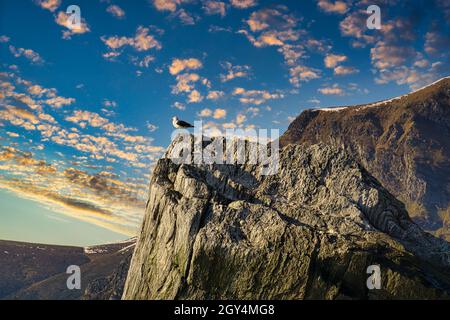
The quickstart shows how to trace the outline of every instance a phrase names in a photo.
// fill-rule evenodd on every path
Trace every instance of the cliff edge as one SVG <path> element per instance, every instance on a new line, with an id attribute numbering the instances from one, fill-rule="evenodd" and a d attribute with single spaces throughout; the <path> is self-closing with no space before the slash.
<path id="1" fill-rule="evenodd" d="M 167 156 L 175 146 L 176 140 L 155 167 L 150 184 L 146 213 L 126 281 L 123 299 L 331 299 L 450 298 L 450 244 L 423 231 L 409 217 L 404 205 L 386 190 L 343 149 L 323 144 L 310 145 L 288 145 L 280 150 L 279 169 L 276 175 L 260 176 L 260 166 L 248 164 L 198 165 L 176 164 Z M 368 277 L 367 268 L 371 265 L 379 265 L 381 272 L 381 289 L 369 290 L 366 283 Z"/>

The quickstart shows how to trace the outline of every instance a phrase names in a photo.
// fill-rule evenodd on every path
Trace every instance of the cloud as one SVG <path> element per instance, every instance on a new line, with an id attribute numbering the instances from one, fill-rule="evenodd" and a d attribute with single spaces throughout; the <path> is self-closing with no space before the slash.
<path id="1" fill-rule="evenodd" d="M 44 59 L 36 52 L 31 49 L 19 48 L 17 48 L 10 44 L 9 49 L 11 53 L 12 53 L 14 57 L 18 58 L 20 57 L 24 57 L 34 64 L 41 65 L 45 63 Z"/>
<path id="2" fill-rule="evenodd" d="M 41 175 L 48 174 L 52 174 L 56 172 L 56 168 L 42 160 L 38 160 L 33 158 L 33 154 L 30 152 L 25 152 L 9 146 L 5 146 L 0 153 L 0 163 L 8 162 L 9 164 L 13 163 L 17 166 L 10 166 L 10 168 L 14 168 L 14 170 L 29 172 L 34 172 Z M 8 166 L 3 166 L 2 169 L 8 168 Z M 20 166 L 24 167 L 21 170 Z"/>
<path id="3" fill-rule="evenodd" d="M 45 103 L 53 107 L 58 108 L 63 107 L 61 106 L 69 105 L 75 102 L 75 99 L 73 98 L 58 97 L 60 96 L 45 100 Z"/>
<path id="4" fill-rule="evenodd" d="M 269 19 L 272 14 L 278 15 L 280 14 L 278 10 L 264 9 L 266 10 L 261 10 L 253 12 L 250 16 L 248 20 L 246 21 L 251 31 L 255 32 L 257 31 L 261 31 L 265 29 L 269 28 Z"/>
<path id="5" fill-rule="evenodd" d="M 437 0 L 437 5 L 440 11 L 442 11 L 445 18 L 445 20 L 447 23 L 447 25 L 450 25 L 450 3 L 446 0 Z"/>
<path id="6" fill-rule="evenodd" d="M 299 65 L 290 69 L 290 81 L 295 87 L 299 87 L 301 82 L 307 82 L 311 80 L 320 78 L 320 74 L 321 74 L 320 70 L 308 67 Z"/>
<path id="7" fill-rule="evenodd" d="M 6 134 L 10 137 L 15 138 L 20 137 L 20 135 L 14 132 L 11 132 L 7 131 Z"/>
<path id="8" fill-rule="evenodd" d="M 114 58 L 120 55 L 120 52 L 116 51 L 124 47 L 129 46 L 138 52 L 143 52 L 147 51 L 151 49 L 160 50 L 162 47 L 161 43 L 152 35 L 150 33 L 149 35 L 150 29 L 142 26 L 139 26 L 136 31 L 135 35 L 132 37 L 120 36 L 116 36 L 118 35 L 108 37 L 102 36 L 101 39 L 105 44 L 111 51 L 103 55 L 106 58 Z"/>
<path id="9" fill-rule="evenodd" d="M 415 67 L 424 68 L 429 66 L 429 61 L 425 59 L 422 59 L 415 61 L 414 64 Z"/>
<path id="10" fill-rule="evenodd" d="M 341 66 L 336 66 L 338 67 L 334 68 L 334 74 L 337 75 L 345 75 L 357 73 L 359 72 L 359 70 L 355 68 L 351 67 Z"/>
<path id="11" fill-rule="evenodd" d="M 11 83 L 2 79 L 2 80 L 0 83 L 0 92 L 3 96 L 2 95 L 2 99 L 7 96 L 11 96 L 15 94 L 14 92 L 15 86 L 11 84 Z"/>
<path id="12" fill-rule="evenodd" d="M 105 58 L 105 59 L 111 61 L 115 61 L 115 58 L 119 57 L 121 54 L 121 52 L 113 51 L 109 51 L 111 52 L 107 52 L 101 55 Z"/>
<path id="13" fill-rule="evenodd" d="M 226 117 L 227 113 L 228 112 L 224 109 L 218 108 L 219 109 L 215 109 L 213 117 L 215 119 L 221 119 Z"/>
<path id="14" fill-rule="evenodd" d="M 345 1 L 335 1 L 335 2 L 327 0 L 319 0 L 318 2 L 318 6 L 324 11 L 330 13 L 336 13 L 343 14 L 347 12 L 348 11 L 348 7 Z"/>
<path id="15" fill-rule="evenodd" d="M 180 9 L 175 12 L 173 12 L 170 16 L 171 18 L 175 18 L 179 19 L 182 24 L 185 25 L 194 25 L 196 20 L 196 17 L 191 14 L 184 9 Z"/>
<path id="16" fill-rule="evenodd" d="M 88 124 L 93 127 L 101 127 L 109 123 L 107 119 L 102 117 L 98 114 L 93 112 L 87 111 L 75 110 L 72 116 L 69 116 L 64 119 L 67 121 L 72 122 L 84 127 Z"/>
<path id="17" fill-rule="evenodd" d="M 61 2 L 61 0 L 36 0 L 35 2 L 42 8 L 50 11 L 53 12 L 60 6 Z"/>
<path id="18" fill-rule="evenodd" d="M 343 62 L 347 60 L 347 56 L 343 55 L 329 54 L 325 57 L 324 62 L 326 67 L 329 68 L 334 68 L 341 62 Z"/>
<path id="19" fill-rule="evenodd" d="M 263 90 L 247 90 L 243 88 L 239 87 L 235 88 L 232 94 L 235 96 L 240 96 L 239 101 L 244 104 L 247 104 L 260 105 L 264 103 L 268 100 L 276 99 L 280 99 L 284 97 L 284 95 L 280 93 L 271 93 L 267 91 Z"/>
<path id="20" fill-rule="evenodd" d="M 231 27 L 225 27 L 214 25 L 210 25 L 208 31 L 208 32 L 212 33 L 225 32 L 231 33 L 233 31 Z"/>
<path id="21" fill-rule="evenodd" d="M 416 14 L 425 9 L 420 3 L 407 8 L 403 6 L 399 14 L 394 17 L 390 17 L 388 8 L 383 12 L 387 13 L 383 17 L 382 28 L 376 32 L 372 32 L 365 27 L 367 2 L 361 2 L 355 3 L 353 12 L 348 13 L 346 17 L 340 24 L 341 35 L 353 38 L 352 44 L 356 49 L 370 45 L 370 56 L 376 83 L 383 84 L 394 82 L 400 85 L 408 85 L 413 90 L 448 74 L 449 56 L 447 48 L 450 43 L 450 39 L 443 30 L 447 27 L 439 21 L 445 16 L 445 9 L 442 5 L 445 1 L 430 2 L 426 9 L 443 13 L 443 15 L 435 15 L 433 21 L 426 21 Z M 338 75 L 353 73 L 359 70 L 342 66 L 335 68 L 334 73 Z M 394 1 L 385 3 L 386 6 L 393 6 L 399 3 Z M 423 53 L 417 43 L 424 43 Z M 414 32 L 425 28 L 425 32 Z"/>
<path id="22" fill-rule="evenodd" d="M 38 116 L 39 119 L 50 123 L 56 123 L 56 121 L 54 117 L 48 114 L 44 113 L 40 113 Z"/>
<path id="23" fill-rule="evenodd" d="M 358 10 L 347 15 L 345 19 L 341 21 L 339 26 L 342 36 L 353 37 L 363 42 L 356 42 L 352 45 L 358 47 L 365 46 L 365 43 L 373 43 L 375 40 L 374 36 L 365 34 L 367 31 L 366 25 L 367 15 L 364 10 Z"/>
<path id="24" fill-rule="evenodd" d="M 277 51 L 282 54 L 289 71 L 289 80 L 292 85 L 296 87 L 300 86 L 301 82 L 306 82 L 320 77 L 320 70 L 315 69 L 304 66 L 304 63 L 299 63 L 299 59 L 308 57 L 307 52 L 323 54 L 330 50 L 331 46 L 326 40 L 318 40 L 311 37 L 308 33 L 306 28 L 300 28 L 299 24 L 304 20 L 296 16 L 291 13 L 286 6 L 278 5 L 270 8 L 266 8 L 253 12 L 245 22 L 249 28 L 249 30 L 242 29 L 237 32 L 244 35 L 256 48 L 261 48 L 273 46 L 277 47 Z"/>
<path id="25" fill-rule="evenodd" d="M 10 38 L 9 37 L 5 35 L 1 35 L 0 38 L 0 43 L 6 43 L 10 41 Z"/>
<path id="26" fill-rule="evenodd" d="M 381 84 L 385 84 L 393 81 L 399 85 L 408 85 L 411 89 L 415 90 L 427 84 L 431 83 L 439 78 L 441 74 L 445 74 L 448 69 L 443 63 L 439 62 L 435 62 L 426 70 L 417 70 L 413 68 L 409 68 L 405 66 L 401 66 L 389 69 L 380 70 L 378 77 L 375 80 L 376 83 Z"/>
<path id="27" fill-rule="evenodd" d="M 57 144 L 71 147 L 79 151 L 90 154 L 95 160 L 104 159 L 106 156 L 115 157 L 119 159 L 127 161 L 129 164 L 134 165 L 138 161 L 139 155 L 134 152 L 121 150 L 118 145 L 106 136 L 95 136 L 88 134 L 81 135 L 76 133 L 72 133 L 60 128 L 51 132 L 52 136 L 50 138 L 51 141 Z M 125 141 L 131 143 L 140 143 L 144 141 L 143 137 L 131 136 L 121 133 L 116 134 L 112 133 L 110 135 L 119 139 L 123 142 Z"/>
<path id="28" fill-rule="evenodd" d="M 204 109 L 200 111 L 201 112 L 197 114 L 201 117 L 210 117 L 212 114 L 212 110 L 207 108 Z"/>
<path id="29" fill-rule="evenodd" d="M 20 151 L 11 147 L 0 149 L 0 187 L 37 202 L 56 211 L 115 230 L 120 230 L 133 233 L 139 224 L 145 202 L 146 183 L 131 183 L 131 177 L 126 173 L 105 165 L 105 163 L 119 163 L 132 170 L 149 169 L 152 162 L 162 155 L 163 148 L 152 145 L 152 138 L 129 134 L 136 129 L 109 120 L 95 113 L 84 110 L 76 110 L 71 114 L 63 113 L 48 114 L 44 112 L 46 101 L 58 97 L 56 89 L 52 88 L 48 89 L 18 77 L 10 76 L 16 82 L 17 87 L 6 81 L 0 82 L 0 92 L 5 93 L 5 102 L 11 103 L 0 107 L 0 120 L 33 133 L 23 132 L 21 142 L 26 150 L 44 150 L 48 144 L 55 144 L 50 148 L 60 155 L 50 163 L 38 158 L 31 152 Z M 65 114 L 66 121 L 80 124 L 79 128 L 59 124 L 57 120 L 62 114 Z M 36 100 L 23 93 L 15 93 L 19 89 L 24 90 L 40 100 Z M 15 138 L 19 133 L 11 130 L 7 137 Z M 116 104 L 111 101 L 104 102 L 110 107 Z M 90 169 L 89 173 L 81 169 L 83 166 Z M 102 168 L 98 173 L 92 173 L 96 168 Z M 123 180 L 119 180 L 118 174 L 125 176 Z M 67 151 L 70 147 L 77 152 Z M 149 125 L 148 130 L 156 129 Z M 35 136 L 40 132 L 40 138 Z M 65 145 L 64 149 L 57 148 Z M 59 103 L 56 99 L 53 104 Z"/>
<path id="30" fill-rule="evenodd" d="M 39 85 L 32 85 L 28 87 L 27 90 L 30 94 L 40 97 L 44 96 L 42 95 L 46 95 L 49 97 L 55 97 L 56 93 L 56 89 L 48 89 L 44 88 Z"/>
<path id="31" fill-rule="evenodd" d="M 207 96 L 207 99 L 212 100 L 217 100 L 224 96 L 224 92 L 222 91 L 210 91 Z"/>
<path id="32" fill-rule="evenodd" d="M 182 8 L 180 8 L 182 4 L 191 2 L 193 0 L 152 0 L 155 8 L 159 11 L 166 11 L 170 12 L 170 18 L 176 18 L 180 20 L 182 24 L 187 25 L 194 25 L 197 18 Z"/>
<path id="33" fill-rule="evenodd" d="M 113 16 L 120 19 L 125 17 L 125 12 L 123 9 L 116 5 L 111 5 L 107 7 L 106 11 L 112 15 Z"/>
<path id="34" fill-rule="evenodd" d="M 450 47 L 450 36 L 446 34 L 443 34 L 437 31 L 430 31 L 426 33 L 425 38 L 425 52 L 431 55 L 435 56 L 448 54 L 448 50 Z"/>
<path id="35" fill-rule="evenodd" d="M 287 45 L 285 41 L 298 40 L 300 34 L 293 30 L 283 31 L 269 31 L 262 33 L 259 37 L 255 37 L 251 35 L 245 30 L 240 30 L 238 33 L 244 34 L 251 43 L 256 47 L 261 48 L 271 46 L 275 46 L 283 48 L 286 44 Z"/>
<path id="36" fill-rule="evenodd" d="M 139 67 L 142 68 L 148 68 L 150 65 L 155 59 L 155 57 L 151 55 L 147 55 L 140 59 L 138 57 L 134 57 L 131 59 L 134 65 Z"/>
<path id="37" fill-rule="evenodd" d="M 313 98 L 308 100 L 309 103 L 312 103 L 317 105 L 320 104 L 321 101 L 318 99 L 314 97 Z"/>
<path id="38" fill-rule="evenodd" d="M 173 105 L 173 107 L 179 110 L 185 110 L 186 108 L 185 104 L 179 102 L 175 102 Z"/>
<path id="39" fill-rule="evenodd" d="M 381 70 L 389 68 L 403 65 L 408 59 L 414 57 L 416 53 L 413 47 L 405 46 L 397 46 L 389 44 L 383 41 L 378 41 L 375 47 L 371 48 L 371 56 L 372 62 L 376 68 Z"/>
<path id="40" fill-rule="evenodd" d="M 172 87 L 172 93 L 177 94 L 178 94 L 183 92 L 188 93 L 195 89 L 194 88 L 194 84 L 200 80 L 200 76 L 198 74 L 194 73 L 185 73 L 187 74 L 183 74 L 177 75 L 176 80 L 177 80 L 177 84 Z"/>
<path id="41" fill-rule="evenodd" d="M 318 91 L 324 95 L 343 95 L 344 93 L 343 89 L 338 86 L 340 85 L 334 84 L 333 86 L 329 87 L 319 88 Z"/>
<path id="42" fill-rule="evenodd" d="M 259 108 L 255 107 L 250 107 L 246 109 L 246 113 L 250 113 L 252 117 L 254 117 L 259 114 L 260 110 Z"/>
<path id="43" fill-rule="evenodd" d="M 337 65 L 343 62 L 347 61 L 348 57 L 344 55 L 328 54 L 327 54 L 324 60 L 324 63 L 327 68 L 331 68 L 334 69 L 334 74 L 337 75 L 344 75 L 353 74 L 359 72 L 359 70 L 355 68 L 352 67 Z"/>
<path id="44" fill-rule="evenodd" d="M 252 13 L 249 18 L 246 22 L 250 28 L 251 32 L 257 32 L 264 31 L 270 29 L 273 31 L 277 30 L 280 31 L 293 31 L 297 24 L 298 21 L 299 20 L 292 15 L 285 12 L 287 11 L 286 7 L 278 6 L 274 8 L 267 8 L 261 9 Z"/>
<path id="45" fill-rule="evenodd" d="M 80 127 L 84 129 L 88 127 L 96 128 L 104 132 L 97 136 L 84 133 L 80 134 L 72 133 L 64 129 L 60 130 L 53 130 L 53 128 L 42 128 L 42 131 L 48 131 L 52 141 L 58 144 L 70 146 L 80 151 L 92 154 L 95 158 L 102 159 L 106 156 L 113 157 L 128 161 L 131 165 L 139 167 L 142 165 L 138 159 L 142 157 L 148 157 L 153 158 L 160 153 L 161 147 L 151 146 L 152 139 L 139 135 L 132 135 L 127 132 L 138 130 L 121 124 L 114 123 L 94 112 L 83 110 L 75 110 L 71 116 L 67 116 L 65 120 L 76 124 Z M 153 154 L 141 155 L 138 154 L 143 151 L 147 151 Z M 148 127 L 148 129 L 152 128 L 156 131 L 156 127 Z M 136 153 L 137 149 L 140 152 Z"/>
<path id="46" fill-rule="evenodd" d="M 12 105 L 16 105 L 22 108 L 26 108 L 32 110 L 34 110 L 38 112 L 42 112 L 43 108 L 38 102 L 29 96 L 25 94 L 21 93 L 17 93 L 13 91 L 10 92 L 1 90 L 3 91 L 6 97 L 6 101 L 11 103 Z"/>
<path id="47" fill-rule="evenodd" d="M 237 65 L 233 65 L 229 62 L 225 62 L 220 65 L 226 70 L 226 74 L 221 74 L 220 76 L 221 82 L 227 82 L 236 78 L 249 78 L 250 66 L 245 65 L 241 66 Z"/>
<path id="48" fill-rule="evenodd" d="M 176 75 L 183 71 L 188 70 L 195 70 L 199 69 L 203 66 L 201 61 L 195 58 L 191 58 L 187 59 L 175 59 L 173 60 L 171 66 L 170 64 L 169 70 L 170 74 L 175 75 Z"/>
<path id="49" fill-rule="evenodd" d="M 154 7 L 158 10 L 161 11 L 167 11 L 174 12 L 177 10 L 177 6 L 181 5 L 181 4 L 189 2 L 189 0 L 153 0 Z"/>
<path id="50" fill-rule="evenodd" d="M 297 25 L 298 19 L 292 15 L 285 12 L 287 11 L 286 7 L 279 6 L 273 9 L 269 8 L 261 9 L 252 13 L 246 22 L 249 27 L 251 32 L 257 33 L 263 31 L 259 38 L 249 39 L 255 46 L 274 45 L 280 45 L 285 42 L 288 41 L 298 40 L 299 36 L 299 32 L 295 29 Z"/>
<path id="51" fill-rule="evenodd" d="M 110 136 L 119 137 L 127 141 L 135 142 L 139 140 L 139 141 L 143 142 L 146 140 L 141 137 L 137 136 L 126 136 L 121 134 L 132 131 L 136 131 L 137 129 L 120 124 L 116 124 L 94 112 L 83 110 L 75 110 L 71 116 L 68 116 L 64 119 L 67 121 L 78 124 L 80 127 L 84 128 L 88 125 L 94 128 L 100 128 L 108 133 Z"/>
<path id="52" fill-rule="evenodd" d="M 146 128 L 147 128 L 149 132 L 153 132 L 157 130 L 158 128 L 157 126 L 148 122 L 146 124 Z"/>
<path id="53" fill-rule="evenodd" d="M 40 122 L 39 118 L 33 113 L 23 108 L 18 107 L 10 105 L 5 105 L 4 109 L 0 110 L 0 121 L 9 121 L 12 125 L 20 127 L 28 131 L 36 130 L 36 127 Z"/>
<path id="54" fill-rule="evenodd" d="M 240 125 L 244 123 L 247 119 L 247 118 L 244 114 L 240 113 L 239 113 L 236 118 L 236 121 L 237 125 Z"/>
<path id="55" fill-rule="evenodd" d="M 196 88 L 198 84 L 202 85 L 209 89 L 211 88 L 211 83 L 208 78 L 201 77 L 196 73 L 182 73 L 180 72 L 191 70 L 196 70 L 202 68 L 202 63 L 198 59 L 192 58 L 187 59 L 174 59 L 169 67 L 169 73 L 176 76 L 176 84 L 172 86 L 171 92 L 177 95 L 182 93 L 187 94 L 187 103 L 197 103 L 202 102 L 204 98 L 200 91 Z M 213 93 L 211 97 L 215 94 L 221 94 L 218 92 Z M 184 107 L 184 105 L 179 105 L 180 107 Z"/>
<path id="56" fill-rule="evenodd" d="M 203 5 L 203 9 L 206 15 L 221 15 L 223 18 L 226 14 L 226 6 L 224 2 L 218 1 L 205 1 Z"/>
<path id="57" fill-rule="evenodd" d="M 48 163 L 44 160 L 35 158 L 34 154 L 30 152 L 25 152 L 12 147 L 4 147 L 0 152 L 0 188 L 7 189 L 22 197 L 35 201 L 52 210 L 117 231 L 132 234 L 137 230 L 140 222 L 145 204 L 146 187 L 144 183 L 129 182 L 119 180 L 113 172 L 106 170 L 100 170 L 94 174 L 65 164 L 59 169 L 60 163 L 56 165 Z"/>
<path id="58" fill-rule="evenodd" d="M 63 31 L 63 39 L 70 39 L 72 35 L 83 34 L 91 31 L 90 30 L 90 29 L 84 18 L 81 18 L 81 21 L 79 26 L 71 25 L 70 22 L 69 15 L 62 11 L 61 11 L 56 15 L 55 19 L 55 22 L 59 25 L 64 27 L 68 29 Z"/>
<path id="59" fill-rule="evenodd" d="M 257 1 L 255 0 L 230 0 L 231 5 L 236 8 L 240 9 L 244 9 L 252 7 L 257 5 Z"/>
<path id="60" fill-rule="evenodd" d="M 103 106 L 107 107 L 108 108 L 116 108 L 118 105 L 116 101 L 105 99 L 103 102 Z"/>
<path id="61" fill-rule="evenodd" d="M 213 111 L 213 110 L 206 108 L 204 109 L 202 109 L 198 114 L 198 116 L 203 117 L 212 117 L 215 119 L 222 119 L 226 117 L 227 113 L 228 112 L 224 109 L 218 108 Z"/>
<path id="62" fill-rule="evenodd" d="M 24 85 L 28 93 L 29 93 L 36 98 L 42 99 L 38 102 L 26 94 L 13 92 L 6 92 L 4 87 L 2 90 L 11 100 L 13 104 L 19 103 L 28 106 L 31 110 L 36 110 L 42 113 L 42 108 L 41 104 L 46 104 L 54 108 L 59 108 L 63 106 L 69 105 L 77 101 L 73 98 L 68 98 L 57 95 L 58 91 L 54 88 L 45 88 L 37 84 L 32 83 L 19 78 L 17 81 L 22 85 Z"/>
<path id="63" fill-rule="evenodd" d="M 198 90 L 193 90 L 188 96 L 188 103 L 198 103 L 202 101 L 203 101 L 203 97 Z"/>

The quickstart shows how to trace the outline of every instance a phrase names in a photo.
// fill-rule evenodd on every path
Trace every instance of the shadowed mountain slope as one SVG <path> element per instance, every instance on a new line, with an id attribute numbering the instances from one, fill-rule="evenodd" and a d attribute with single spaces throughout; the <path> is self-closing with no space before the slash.
<path id="1" fill-rule="evenodd" d="M 444 78 L 429 86 L 398 98 L 367 105 L 347 107 L 318 109 L 305 111 L 292 122 L 287 131 L 280 139 L 280 144 L 284 146 L 290 143 L 312 145 L 321 142 L 338 146 L 342 146 L 393 194 L 405 203 L 407 209 L 413 219 L 425 229 L 450 241 L 450 78 Z"/>

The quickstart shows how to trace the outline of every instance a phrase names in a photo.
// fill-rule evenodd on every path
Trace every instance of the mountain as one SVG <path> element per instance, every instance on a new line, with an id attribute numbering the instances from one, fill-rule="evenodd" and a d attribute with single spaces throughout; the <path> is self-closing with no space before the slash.
<path id="1" fill-rule="evenodd" d="M 136 240 L 134 238 L 123 242 L 84 248 L 78 247 L 37 244 L 0 240 L 0 299 L 88 299 L 98 299 L 102 300 L 117 299 L 121 297 L 129 264 Z M 69 265 L 78 265 L 81 269 L 82 290 L 67 290 L 66 281 L 69 276 L 66 271 Z"/>
<path id="2" fill-rule="evenodd" d="M 123 299 L 393 299 L 404 298 L 427 299 L 450 299 L 450 244 L 424 231 L 410 219 L 403 205 L 342 148 L 321 143 L 314 145 L 287 145 L 280 152 L 279 169 L 275 175 L 265 176 L 260 174 L 264 165 L 239 164 L 177 164 L 171 156 L 180 140 L 176 139 L 169 147 L 165 156 L 157 162 L 152 175 L 146 212 L 125 285 Z M 368 266 L 379 265 L 381 273 L 381 290 L 369 290 L 366 285 Z M 220 145 L 216 138 L 204 147 Z M 251 149 L 247 148 L 247 160 Z"/>
<path id="3" fill-rule="evenodd" d="M 396 98 L 372 104 L 347 107 L 316 109 L 304 111 L 291 124 L 286 132 L 280 139 L 280 144 L 284 146 L 293 143 L 297 144 L 312 145 L 321 142 L 343 147 L 394 195 L 404 202 L 411 217 L 426 230 L 445 239 L 450 240 L 450 78 L 447 77 L 415 92 Z"/>

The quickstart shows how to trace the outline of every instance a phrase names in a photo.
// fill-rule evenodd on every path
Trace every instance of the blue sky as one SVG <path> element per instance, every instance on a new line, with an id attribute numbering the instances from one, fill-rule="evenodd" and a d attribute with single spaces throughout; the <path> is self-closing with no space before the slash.
<path id="1" fill-rule="evenodd" d="M 236 0 L 210 1 L 191 0 L 77 1 L 42 0 L 0 0 L 0 176 L 1 202 L 11 202 L 0 209 L 1 221 L 0 238 L 27 240 L 81 244 L 121 239 L 135 234 L 141 221 L 151 169 L 169 142 L 172 131 L 170 118 L 175 115 L 191 122 L 201 119 L 210 130 L 264 128 L 285 130 L 292 119 L 304 109 L 366 103 L 401 95 L 449 74 L 450 20 L 450 2 L 445 0 L 425 1 L 333 1 L 329 0 L 293 1 Z M 20 206 L 35 217 L 43 217 L 27 238 L 20 236 L 23 216 L 16 213 Z M 67 27 L 66 8 L 73 3 L 81 7 L 82 27 L 74 31 Z M 367 7 L 372 4 L 380 5 L 382 29 L 370 30 L 366 27 Z M 44 226 L 65 229 L 49 238 L 42 237 Z M 49 217 L 59 216 L 64 222 L 55 227 Z M 77 230 L 80 240 L 68 235 L 70 230 Z"/>

